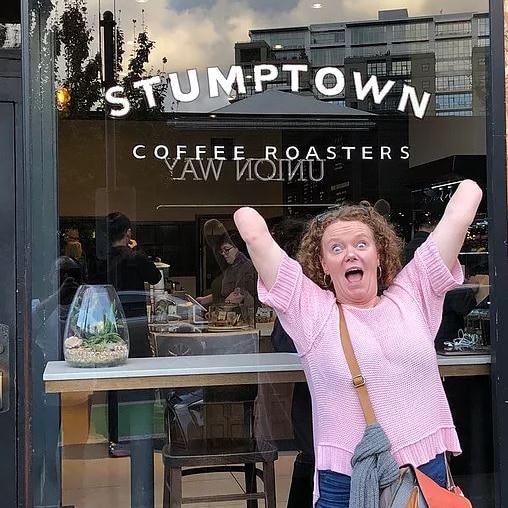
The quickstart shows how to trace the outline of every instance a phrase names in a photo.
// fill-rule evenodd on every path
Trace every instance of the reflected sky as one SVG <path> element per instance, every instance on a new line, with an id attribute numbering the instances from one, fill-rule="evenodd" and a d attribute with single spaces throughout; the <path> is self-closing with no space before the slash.
<path id="1" fill-rule="evenodd" d="M 484 12 L 488 10 L 488 0 L 346 0 L 322 1 L 322 9 L 313 8 L 314 1 L 308 0 L 141 0 L 100 0 L 100 11 L 116 9 L 120 25 L 124 32 L 126 41 L 132 40 L 135 31 L 139 31 L 144 24 L 147 28 L 150 37 L 156 44 L 151 54 L 149 68 L 170 72 L 196 68 L 201 72 L 210 66 L 218 66 L 226 70 L 234 61 L 234 46 L 236 42 L 249 41 L 249 29 L 297 26 L 306 26 L 316 23 L 367 20 L 377 19 L 379 10 L 407 8 L 410 17 L 433 14 L 448 14 L 456 12 Z M 202 96 L 198 102 L 178 106 L 183 110 L 207 111 L 227 103 L 227 98 L 223 96 L 214 100 Z M 98 25 L 98 14 L 99 0 L 88 2 L 89 20 L 92 25 Z M 126 57 L 132 52 L 133 46 L 125 45 Z M 57 14 L 63 10 L 63 1 L 58 0 Z M 162 60 L 165 56 L 167 63 L 163 65 Z"/>

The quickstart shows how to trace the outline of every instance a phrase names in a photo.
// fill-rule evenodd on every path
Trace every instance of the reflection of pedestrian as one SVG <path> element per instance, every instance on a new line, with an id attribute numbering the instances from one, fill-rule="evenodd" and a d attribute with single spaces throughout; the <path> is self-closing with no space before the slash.
<path id="1" fill-rule="evenodd" d="M 292 479 L 287 504 L 287 508 L 312 508 L 313 481 L 315 465 L 312 426 L 312 407 L 310 394 L 307 383 L 294 383 L 291 417 L 296 445 L 299 452 L 294 461 Z M 304 221 L 291 219 L 284 219 L 281 223 L 277 224 L 272 231 L 274 238 L 290 257 L 296 256 L 305 225 Z M 272 345 L 276 352 L 296 352 L 295 346 L 291 338 L 283 328 L 278 318 L 276 318 L 271 336 Z"/>
<path id="2" fill-rule="evenodd" d="M 39 506 L 60 506 L 60 490 L 61 472 L 59 438 L 60 432 L 60 403 L 58 395 L 45 393 L 42 381 L 42 373 L 48 361 L 58 361 L 63 359 L 62 342 L 65 324 L 72 300 L 79 285 L 83 283 L 81 267 L 76 261 L 66 256 L 61 256 L 56 262 L 50 277 L 54 292 L 43 300 L 34 299 L 32 303 L 33 360 L 32 370 L 33 378 L 32 394 L 33 456 L 33 472 L 40 481 L 40 487 L 34 491 L 34 505 Z"/>

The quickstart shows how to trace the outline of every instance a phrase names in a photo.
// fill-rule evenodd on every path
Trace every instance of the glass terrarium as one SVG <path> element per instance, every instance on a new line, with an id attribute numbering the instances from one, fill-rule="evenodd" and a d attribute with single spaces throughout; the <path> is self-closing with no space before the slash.
<path id="1" fill-rule="evenodd" d="M 129 336 L 126 318 L 118 296 L 113 286 L 109 285 L 82 285 L 78 289 L 70 307 L 64 334 L 64 358 L 69 365 L 77 367 L 108 367 L 122 364 L 127 360 L 129 352 Z"/>

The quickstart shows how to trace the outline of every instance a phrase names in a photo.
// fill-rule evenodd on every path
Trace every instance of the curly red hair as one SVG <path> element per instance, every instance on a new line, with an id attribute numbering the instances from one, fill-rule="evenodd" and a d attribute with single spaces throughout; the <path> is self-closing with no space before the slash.
<path id="1" fill-rule="evenodd" d="M 392 225 L 371 206 L 357 205 L 344 205 L 319 215 L 310 222 L 300 244 L 297 258 L 303 268 L 303 272 L 312 280 L 323 289 L 329 289 L 324 280 L 325 274 L 321 265 L 322 249 L 321 241 L 325 230 L 329 225 L 338 220 L 345 221 L 358 221 L 367 225 L 372 231 L 380 261 L 381 276 L 378 282 L 380 286 L 386 287 L 390 285 L 401 268 L 401 254 L 403 246 L 403 242 L 397 235 Z"/>

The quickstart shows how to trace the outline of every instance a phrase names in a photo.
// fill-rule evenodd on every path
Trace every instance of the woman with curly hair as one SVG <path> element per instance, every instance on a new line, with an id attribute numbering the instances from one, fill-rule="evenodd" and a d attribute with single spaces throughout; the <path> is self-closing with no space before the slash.
<path id="1" fill-rule="evenodd" d="M 434 338 L 440 323 L 445 292 L 462 283 L 463 275 L 457 257 L 467 232 L 482 198 L 482 191 L 474 181 L 466 180 L 459 185 L 434 232 L 417 251 L 412 261 L 400 270 L 401 242 L 387 221 L 371 207 L 352 205 L 329 210 L 313 219 L 303 237 L 298 256 L 300 263 L 288 257 L 272 238 L 263 218 L 253 208 L 240 208 L 235 214 L 234 219 L 259 275 L 258 292 L 261 301 L 275 308 L 282 325 L 294 341 L 304 369 L 312 398 L 315 458 L 317 472 L 314 497 L 317 508 L 359 506 L 353 502 L 355 490 L 350 487 L 358 484 L 352 464 L 353 457 L 366 429 L 365 420 L 341 344 L 339 328 L 339 304 L 342 309 L 359 366 L 365 379 L 376 418 L 388 438 L 391 454 L 398 465 L 413 464 L 443 487 L 446 481 L 445 452 L 459 454 L 461 449 L 440 378 L 434 346 Z M 378 295 L 379 286 L 387 288 Z"/>

